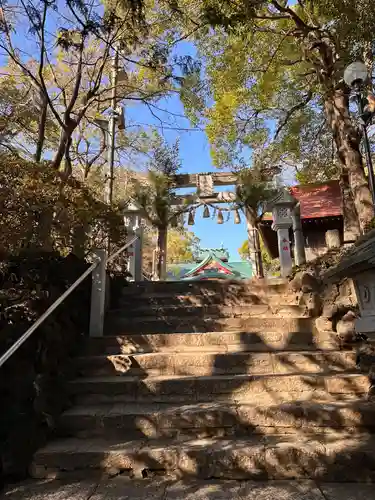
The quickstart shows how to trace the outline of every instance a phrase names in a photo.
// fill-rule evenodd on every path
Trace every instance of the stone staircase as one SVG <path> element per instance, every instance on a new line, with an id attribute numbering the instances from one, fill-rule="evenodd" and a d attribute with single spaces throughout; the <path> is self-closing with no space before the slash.
<path id="1" fill-rule="evenodd" d="M 32 474 L 36 477 L 60 476 L 70 473 L 86 475 L 90 471 L 115 475 L 122 474 L 140 477 L 164 474 L 182 477 L 253 479 L 313 478 L 328 481 L 369 481 L 375 477 L 375 406 L 366 400 L 369 383 L 367 376 L 356 371 L 355 352 L 338 350 L 335 332 L 318 332 L 298 294 L 293 293 L 282 280 L 263 283 L 205 281 L 193 283 L 145 283 L 127 286 L 119 302 L 119 308 L 108 313 L 105 338 L 88 339 L 84 356 L 74 360 L 77 377 L 68 384 L 74 405 L 61 416 L 55 439 L 37 452 L 32 465 Z"/>

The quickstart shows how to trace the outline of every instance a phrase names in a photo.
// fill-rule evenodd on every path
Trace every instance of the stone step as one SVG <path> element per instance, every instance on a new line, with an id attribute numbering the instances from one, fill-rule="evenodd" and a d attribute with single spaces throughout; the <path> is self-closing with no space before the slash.
<path id="1" fill-rule="evenodd" d="M 152 305 L 143 307 L 122 307 L 121 309 L 113 310 L 109 313 L 109 317 L 124 318 L 124 319 L 131 318 L 138 321 L 154 321 L 155 317 L 159 319 L 167 318 L 165 319 L 186 317 L 190 320 L 192 316 L 206 318 L 224 318 L 247 317 L 263 316 L 304 317 L 308 315 L 307 307 L 296 305 L 272 305 L 267 304 L 243 305 L 188 305 L 172 305 L 168 304 L 160 305 Z"/>
<path id="2" fill-rule="evenodd" d="M 122 354 L 109 356 L 90 356 L 77 358 L 75 366 L 77 376 L 129 375 L 133 376 L 172 375 L 189 375 L 196 376 L 220 374 L 271 374 L 300 372 L 306 372 L 310 373 L 349 370 L 356 370 L 356 352 L 328 351 L 314 352 L 308 351 L 254 352 L 201 352 L 198 348 L 187 352 L 174 353 L 162 352 L 127 355 Z"/>
<path id="3" fill-rule="evenodd" d="M 81 406 L 90 406 L 122 404 L 180 404 L 209 403 L 211 402 L 233 404 L 244 404 L 266 406 L 272 406 L 276 400 L 274 393 L 263 391 L 265 392 L 246 395 L 235 395 L 221 394 L 212 396 L 208 396 L 202 401 L 192 401 L 182 395 L 177 396 L 173 395 L 164 395 L 163 397 L 146 395 L 146 397 L 141 396 L 135 401 L 126 394 L 112 395 L 114 394 L 82 394 L 77 397 L 72 397 L 72 402 Z M 306 401 L 330 404 L 336 402 L 351 402 L 360 399 L 367 400 L 364 394 L 359 394 L 337 393 L 333 394 L 325 392 L 303 392 L 297 397 L 295 393 L 282 391 L 277 393 L 277 401 L 281 404 L 288 403 L 292 401 Z"/>
<path id="4" fill-rule="evenodd" d="M 219 400 L 230 401 L 253 398 L 252 403 L 256 402 L 258 394 L 270 393 L 278 402 L 286 402 L 292 400 L 325 397 L 329 394 L 348 394 L 353 396 L 362 397 L 367 395 L 370 385 L 368 377 L 359 373 L 340 372 L 340 374 L 331 373 L 325 374 L 318 373 L 306 374 L 246 375 L 216 375 L 196 377 L 161 376 L 144 378 L 127 376 L 117 377 L 90 377 L 75 379 L 68 384 L 71 394 L 83 404 L 84 397 L 89 395 L 94 396 L 98 402 L 102 401 L 101 394 L 106 401 L 110 397 L 122 397 L 123 401 L 136 402 L 207 402 Z M 281 394 L 289 399 L 281 401 Z"/>
<path id="5" fill-rule="evenodd" d="M 215 350 L 217 352 L 248 351 L 266 352 L 276 350 L 304 350 L 337 349 L 338 343 L 338 338 L 335 332 L 322 331 L 314 333 L 310 330 L 295 332 L 283 331 L 279 332 L 264 330 L 260 332 L 256 332 L 245 329 L 231 332 L 182 333 L 178 334 L 169 333 L 116 335 L 107 335 L 97 338 L 90 338 L 86 340 L 85 351 L 86 355 L 127 354 L 146 352 L 184 352 L 188 349 L 198 349 L 202 352 Z"/>
<path id="6" fill-rule="evenodd" d="M 238 281 L 222 280 L 206 280 L 190 282 L 179 281 L 155 282 L 147 281 L 130 284 L 123 289 L 122 296 L 130 295 L 133 296 L 145 294 L 149 294 L 166 293 L 172 296 L 178 293 L 186 294 L 189 293 L 199 294 L 199 295 L 212 292 L 220 293 L 228 295 L 234 294 L 247 293 L 250 291 L 257 293 L 260 291 L 274 292 L 278 293 L 290 291 L 288 281 L 283 279 L 276 278 L 267 280 L 242 280 Z"/>
<path id="7" fill-rule="evenodd" d="M 202 294 L 187 293 L 183 294 L 157 293 L 145 293 L 134 295 L 126 294 L 119 298 L 119 303 L 121 307 L 136 308 L 143 308 L 154 305 L 155 306 L 173 305 L 188 306 L 228 305 L 249 305 L 253 304 L 288 305 L 293 305 L 298 304 L 300 300 L 300 296 L 293 292 L 276 293 L 274 292 L 270 293 L 264 290 L 260 290 L 255 293 L 252 290 L 244 292 L 233 294 L 218 293 L 214 290 L 210 290 Z"/>
<path id="8" fill-rule="evenodd" d="M 165 440 L 155 441 L 145 440 L 131 441 L 71 438 L 49 443 L 35 454 L 30 474 L 35 477 L 63 477 L 71 472 L 80 473 L 84 478 L 91 469 L 113 475 L 123 473 L 141 477 L 149 472 L 156 472 L 174 475 L 181 477 L 198 477 L 204 479 L 273 479 L 310 478 L 321 481 L 339 481 L 368 482 L 375 479 L 375 437 L 368 434 L 355 435 L 333 432 L 328 435 L 296 435 L 254 436 L 243 439 L 215 439 Z"/>
<path id="9" fill-rule="evenodd" d="M 351 402 L 322 403 L 309 401 L 294 401 L 289 403 L 261 406 L 256 404 L 200 403 L 188 405 L 158 404 L 122 404 L 87 406 L 77 406 L 65 412 L 60 418 L 59 433 L 64 436 L 87 438 L 92 437 L 104 437 L 112 439 L 154 439 L 190 437 L 211 437 L 248 436 L 252 434 L 269 435 L 276 434 L 304 434 L 318 432 L 323 435 L 328 434 L 333 430 L 345 430 L 352 433 L 375 432 L 375 404 L 358 400 Z"/>
<path id="10" fill-rule="evenodd" d="M 194 332 L 199 333 L 210 332 L 241 331 L 262 332 L 266 331 L 271 332 L 311 332 L 314 327 L 314 320 L 304 317 L 290 318 L 276 317 L 239 317 L 235 318 L 205 317 L 195 317 L 193 322 L 190 317 L 169 316 L 164 318 L 146 317 L 148 316 L 130 318 L 114 315 L 108 317 L 105 326 L 107 332 L 112 335 L 144 334 L 161 333 L 190 333 Z"/>

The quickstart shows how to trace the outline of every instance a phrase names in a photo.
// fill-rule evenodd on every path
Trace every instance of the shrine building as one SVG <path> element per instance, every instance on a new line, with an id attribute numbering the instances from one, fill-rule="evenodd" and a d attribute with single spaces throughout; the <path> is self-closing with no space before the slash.
<path id="1" fill-rule="evenodd" d="M 312 184 L 295 186 L 290 188 L 290 192 L 300 204 L 301 220 L 305 244 L 306 259 L 309 261 L 325 253 L 329 248 L 338 247 L 344 244 L 344 223 L 342 198 L 339 181 L 334 180 L 321 184 Z M 277 234 L 272 228 L 272 214 L 268 213 L 264 215 L 261 225 L 261 231 L 267 248 L 273 258 L 278 258 L 278 249 Z M 293 248 L 293 231 L 290 229 L 290 240 Z"/>
<path id="2" fill-rule="evenodd" d="M 167 267 L 167 281 L 191 281 L 211 279 L 223 279 L 242 280 L 252 278 L 252 267 L 250 261 L 245 261 L 229 262 L 229 252 L 223 248 L 218 249 L 201 249 L 196 259 L 196 263 L 169 264 Z"/>

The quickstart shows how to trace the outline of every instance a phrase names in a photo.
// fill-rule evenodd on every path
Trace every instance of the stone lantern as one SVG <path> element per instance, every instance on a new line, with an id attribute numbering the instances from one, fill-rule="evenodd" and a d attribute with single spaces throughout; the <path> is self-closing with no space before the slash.
<path id="1" fill-rule="evenodd" d="M 277 231 L 278 245 L 280 264 L 282 278 L 289 275 L 292 269 L 293 265 L 289 235 L 289 230 L 292 226 L 293 222 L 293 210 L 296 204 L 296 199 L 291 195 L 287 189 L 283 189 L 279 195 L 272 200 L 272 208 L 273 222 L 272 229 Z"/>
<path id="2" fill-rule="evenodd" d="M 142 211 L 138 205 L 133 202 L 130 202 L 123 211 L 124 220 L 124 224 L 127 229 L 129 239 L 138 236 L 137 240 L 128 248 L 128 254 L 129 258 L 128 263 L 128 270 L 134 281 L 143 281 L 142 260 L 142 244 L 143 236 L 142 215 Z"/>

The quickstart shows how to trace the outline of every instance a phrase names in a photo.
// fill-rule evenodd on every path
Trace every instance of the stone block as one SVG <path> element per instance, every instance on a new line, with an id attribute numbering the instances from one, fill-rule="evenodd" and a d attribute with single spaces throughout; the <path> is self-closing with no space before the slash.
<path id="1" fill-rule="evenodd" d="M 356 366 L 355 362 L 356 356 L 354 352 L 329 352 L 325 353 L 303 352 L 302 353 L 296 352 L 282 352 L 273 354 L 274 360 L 274 369 L 275 373 L 289 373 L 298 372 L 315 373 L 333 371 L 341 371 L 347 369 L 352 369 Z"/>
<path id="2" fill-rule="evenodd" d="M 279 392 L 287 392 L 291 394 L 295 394 L 296 398 L 298 394 L 307 393 L 313 395 L 315 391 L 324 389 L 324 378 L 320 376 L 298 375 L 286 375 L 282 377 L 275 376 L 273 377 L 264 377 L 264 379 L 259 381 L 259 388 L 276 394 Z"/>
<path id="3" fill-rule="evenodd" d="M 236 439 L 235 441 L 227 440 L 220 440 L 210 446 L 207 453 L 209 466 L 206 474 L 210 474 L 206 477 L 211 477 L 227 479 L 252 479 L 266 477 L 266 471 L 264 466 L 265 458 L 265 445 L 257 438 L 244 440 Z"/>
<path id="4" fill-rule="evenodd" d="M 322 310 L 322 302 L 320 297 L 318 293 L 312 293 L 309 292 L 307 296 L 305 294 L 304 301 L 306 308 L 307 306 L 309 316 L 313 317 L 317 317 L 321 314 Z"/>
<path id="5" fill-rule="evenodd" d="M 115 477 L 101 482 L 89 500 L 141 500 L 147 499 L 150 500 L 164 500 L 168 482 L 159 480 L 154 477 L 152 481 L 142 480 L 132 480 L 126 477 Z"/>
<path id="6" fill-rule="evenodd" d="M 57 500 L 86 500 L 92 497 L 98 485 L 98 481 L 92 480 L 53 481 L 27 481 L 6 487 L 1 496 L 4 500 Z"/>
<path id="7" fill-rule="evenodd" d="M 350 375 L 342 374 L 335 376 L 327 376 L 325 380 L 326 388 L 328 393 L 333 394 L 343 394 L 360 395 L 367 394 L 370 384 L 368 377 L 361 375 Z"/>
<path id="8" fill-rule="evenodd" d="M 305 435 L 302 433 L 294 436 L 280 435 L 268 436 L 264 439 L 266 450 L 266 460 L 270 478 L 276 478 L 284 477 L 285 479 L 292 477 L 313 477 L 312 473 L 319 460 L 319 456 L 323 456 L 325 450 L 322 437 L 319 433 Z"/>
<path id="9" fill-rule="evenodd" d="M 320 332 L 327 332 L 332 331 L 332 323 L 327 317 L 321 316 L 315 319 L 315 328 Z"/>
<path id="10" fill-rule="evenodd" d="M 273 500 L 277 499 L 284 500 L 325 500 L 318 487 L 311 481 L 306 480 L 304 481 L 280 481 L 258 482 L 246 482 L 242 484 L 239 493 L 240 500 Z M 332 500 L 348 500 L 342 497 L 342 499 L 336 498 Z"/>
<path id="11" fill-rule="evenodd" d="M 350 483 L 344 482 L 346 483 L 324 483 L 319 486 L 326 500 L 361 500 L 372 499 L 374 492 L 374 488 L 373 484 L 366 484 Z"/>
<path id="12" fill-rule="evenodd" d="M 322 317 L 327 319 L 330 320 L 332 319 L 337 312 L 338 311 L 338 307 L 336 304 L 328 303 L 323 306 L 322 315 Z"/>
<path id="13" fill-rule="evenodd" d="M 314 292 L 319 292 L 319 283 L 317 279 L 311 274 L 307 272 L 303 271 L 298 271 L 289 284 L 290 289 L 297 292 L 301 290 L 305 293 Z"/>
<path id="14" fill-rule="evenodd" d="M 238 493 L 240 486 L 237 481 L 222 481 L 218 480 L 202 481 L 198 481 L 191 479 L 190 480 L 180 481 L 171 484 L 167 487 L 165 499 L 162 500 L 226 500 L 230 499 L 235 500 L 239 500 Z"/>

